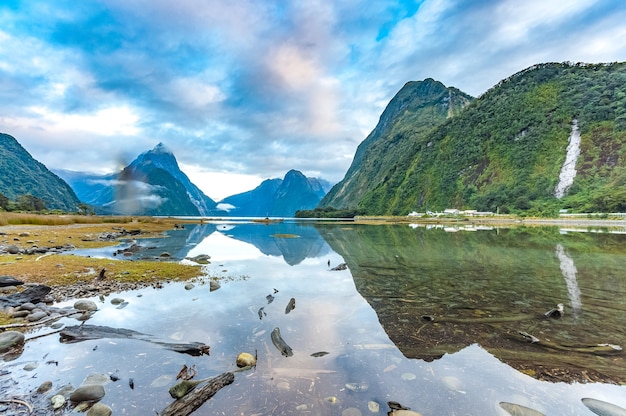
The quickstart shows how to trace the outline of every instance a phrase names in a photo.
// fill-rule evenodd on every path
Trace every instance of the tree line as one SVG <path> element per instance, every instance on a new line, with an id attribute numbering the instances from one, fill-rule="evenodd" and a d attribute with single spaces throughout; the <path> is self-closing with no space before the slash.
<path id="1" fill-rule="evenodd" d="M 12 200 L 0 191 L 0 211 L 11 212 L 34 212 L 41 213 L 49 211 L 45 203 L 42 199 L 30 194 L 26 194 L 18 195 L 15 200 Z M 77 207 L 77 213 L 84 215 L 94 215 L 95 213 L 94 208 L 81 202 Z"/>
<path id="2" fill-rule="evenodd" d="M 15 200 L 10 200 L 7 196 L 0 192 L 0 210 L 5 211 L 20 211 L 39 212 L 44 211 L 47 209 L 45 204 L 43 200 L 35 196 L 28 194 L 19 195 Z"/>

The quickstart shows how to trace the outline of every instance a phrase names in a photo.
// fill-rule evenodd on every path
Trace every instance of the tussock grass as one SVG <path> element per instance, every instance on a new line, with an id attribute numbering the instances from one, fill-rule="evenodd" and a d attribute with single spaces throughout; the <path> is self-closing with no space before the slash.
<path id="1" fill-rule="evenodd" d="M 145 217 L 115 216 L 96 216 L 74 215 L 59 215 L 53 214 L 49 215 L 28 213 L 0 212 L 0 226 L 5 225 L 56 225 L 87 224 L 117 223 L 124 224 L 135 221 L 140 222 L 161 222 L 164 220 L 159 218 Z"/>
<path id="2" fill-rule="evenodd" d="M 142 223 L 154 223 L 159 224 L 179 222 L 188 222 L 180 219 L 176 220 L 169 218 L 160 218 L 140 216 L 136 217 L 130 216 L 89 216 L 73 214 L 60 215 L 56 214 L 39 214 L 27 213 L 5 212 L 0 212 L 0 226 L 7 225 L 47 225 L 54 226 L 78 224 L 126 224 L 135 222 Z"/>

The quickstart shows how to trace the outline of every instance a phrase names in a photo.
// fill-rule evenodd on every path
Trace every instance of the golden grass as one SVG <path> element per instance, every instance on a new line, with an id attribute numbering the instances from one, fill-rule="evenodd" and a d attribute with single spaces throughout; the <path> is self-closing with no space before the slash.
<path id="1" fill-rule="evenodd" d="M 0 311 L 0 325 L 5 325 L 10 324 L 15 322 L 15 320 L 14 319 L 10 317 L 10 315 L 4 312 Z"/>
<path id="2" fill-rule="evenodd" d="M 173 262 L 133 261 L 103 259 L 69 255 L 54 254 L 43 256 L 22 256 L 8 255 L 0 257 L 0 266 L 3 274 L 10 275 L 24 282 L 60 286 L 92 281 L 96 278 L 102 268 L 106 269 L 106 279 L 122 282 L 145 282 L 165 280 L 186 280 L 197 277 L 203 274 L 200 266 L 185 265 Z"/>
<path id="3" fill-rule="evenodd" d="M 93 248 L 114 245 L 119 243 L 108 241 L 97 241 L 97 237 L 102 233 L 118 231 L 123 228 L 128 231 L 138 229 L 142 231 L 142 235 L 134 236 L 138 238 L 158 236 L 162 232 L 173 228 L 172 222 L 163 220 L 151 222 L 141 222 L 135 221 L 127 222 L 73 223 L 52 225 L 22 224 L 12 224 L 5 227 L 0 226 L 0 231 L 6 235 L 0 235 L 0 244 L 8 244 L 15 245 L 21 248 L 32 248 L 34 244 L 40 247 L 60 246 L 71 244 L 79 248 Z"/>
<path id="4" fill-rule="evenodd" d="M 0 227 L 0 244 L 17 246 L 21 248 L 63 246 L 70 243 L 78 248 L 92 248 L 117 245 L 119 241 L 96 241 L 97 237 L 102 233 L 118 231 L 122 228 L 129 231 L 139 229 L 143 233 L 133 238 L 161 236 L 164 231 L 174 228 L 173 224 L 185 221 L 163 218 L 141 217 L 108 217 L 69 215 L 41 215 L 6 213 L 0 213 L 0 224 L 9 223 Z M 171 262 L 131 261 L 92 258 L 79 256 L 54 254 L 45 256 L 29 255 L 18 256 L 12 255 L 0 255 L 0 270 L 3 275 L 10 275 L 25 282 L 58 286 L 93 280 L 102 268 L 107 268 L 106 279 L 114 279 L 121 282 L 149 282 L 155 280 L 184 280 L 203 275 L 200 267 Z"/>
<path id="5" fill-rule="evenodd" d="M 108 223 L 125 224 L 133 222 L 146 223 L 153 223 L 172 222 L 175 220 L 166 218 L 121 216 L 89 216 L 74 214 L 67 214 L 63 215 L 55 214 L 39 214 L 27 213 L 5 212 L 0 212 L 0 226 L 7 225 L 59 225 L 82 224 L 99 224 Z"/>

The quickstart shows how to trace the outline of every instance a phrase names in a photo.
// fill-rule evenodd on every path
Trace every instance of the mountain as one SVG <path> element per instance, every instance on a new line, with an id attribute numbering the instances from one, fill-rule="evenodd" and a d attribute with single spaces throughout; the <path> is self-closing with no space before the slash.
<path id="1" fill-rule="evenodd" d="M 82 201 L 93 206 L 98 213 L 109 214 L 156 215 L 202 216 L 216 213 L 216 203 L 198 189 L 180 169 L 173 153 L 160 142 L 154 149 L 142 153 L 119 173 L 100 175 L 60 170 L 56 172 L 68 181 Z"/>
<path id="2" fill-rule="evenodd" d="M 69 212 L 77 212 L 79 200 L 69 185 L 39 162 L 32 157 L 18 142 L 15 138 L 7 134 L 0 133 L 0 192 L 10 199 L 15 200 L 22 195 L 31 195 L 42 200 L 47 209 L 56 209 Z"/>
<path id="3" fill-rule="evenodd" d="M 460 112 L 472 101 L 472 97 L 455 88 L 448 88 L 440 82 L 430 78 L 423 81 L 411 82 L 406 83 L 385 108 L 376 127 L 358 147 L 352 163 L 344 178 L 330 190 L 320 203 L 320 207 L 349 208 L 357 206 L 374 187 L 393 188 L 398 184 L 389 181 L 397 171 L 403 169 L 410 164 L 418 140 L 434 128 Z"/>
<path id="4" fill-rule="evenodd" d="M 412 211 L 439 210 L 447 208 L 554 215 L 561 209 L 583 212 L 599 211 L 604 212 L 626 211 L 626 147 L 626 63 L 595 64 L 546 63 L 532 66 L 503 80 L 445 122 L 420 129 L 415 120 L 406 117 L 406 112 L 392 112 L 386 124 L 379 123 L 382 134 L 376 139 L 366 139 L 357 153 L 353 165 L 342 182 L 333 188 L 321 204 L 358 207 L 370 214 L 405 215 Z"/>
<path id="5" fill-rule="evenodd" d="M 269 179 L 264 181 L 255 189 L 228 197 L 219 202 L 218 208 L 226 209 L 229 216 L 278 217 L 293 217 L 298 210 L 315 208 L 329 188 L 329 182 L 315 178 L 308 178 L 298 170 L 289 170 L 283 179 Z"/>
<path id="6" fill-rule="evenodd" d="M 217 202 L 208 197 L 195 185 L 190 180 L 180 169 L 176 160 L 173 154 L 163 143 L 159 143 L 153 150 L 142 153 L 127 167 L 135 172 L 141 172 L 146 173 L 156 169 L 162 169 L 169 173 L 174 179 L 182 184 L 186 191 L 190 200 L 197 208 L 200 215 L 207 215 L 214 211 Z"/>

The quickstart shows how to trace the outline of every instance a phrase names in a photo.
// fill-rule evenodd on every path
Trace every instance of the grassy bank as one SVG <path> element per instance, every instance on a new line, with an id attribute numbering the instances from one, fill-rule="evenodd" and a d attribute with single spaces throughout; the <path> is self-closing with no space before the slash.
<path id="1" fill-rule="evenodd" d="M 125 230 L 141 230 L 141 234 L 136 238 L 163 236 L 163 232 L 174 228 L 174 224 L 182 221 L 165 218 L 137 217 L 112 217 L 69 215 L 44 215 L 5 213 L 0 213 L 0 245 L 13 245 L 23 248 L 59 246 L 70 244 L 78 248 L 93 248 L 116 245 L 118 241 L 102 241 L 97 238 L 103 233 Z M 25 282 L 44 284 L 52 286 L 67 285 L 93 280 L 102 268 L 106 269 L 107 278 L 122 282 L 148 282 L 156 280 L 184 280 L 202 275 L 202 269 L 198 266 L 185 265 L 173 262 L 132 261 L 104 259 L 67 255 L 5 255 L 0 256 L 0 266 L 4 275 L 10 275 Z"/>

